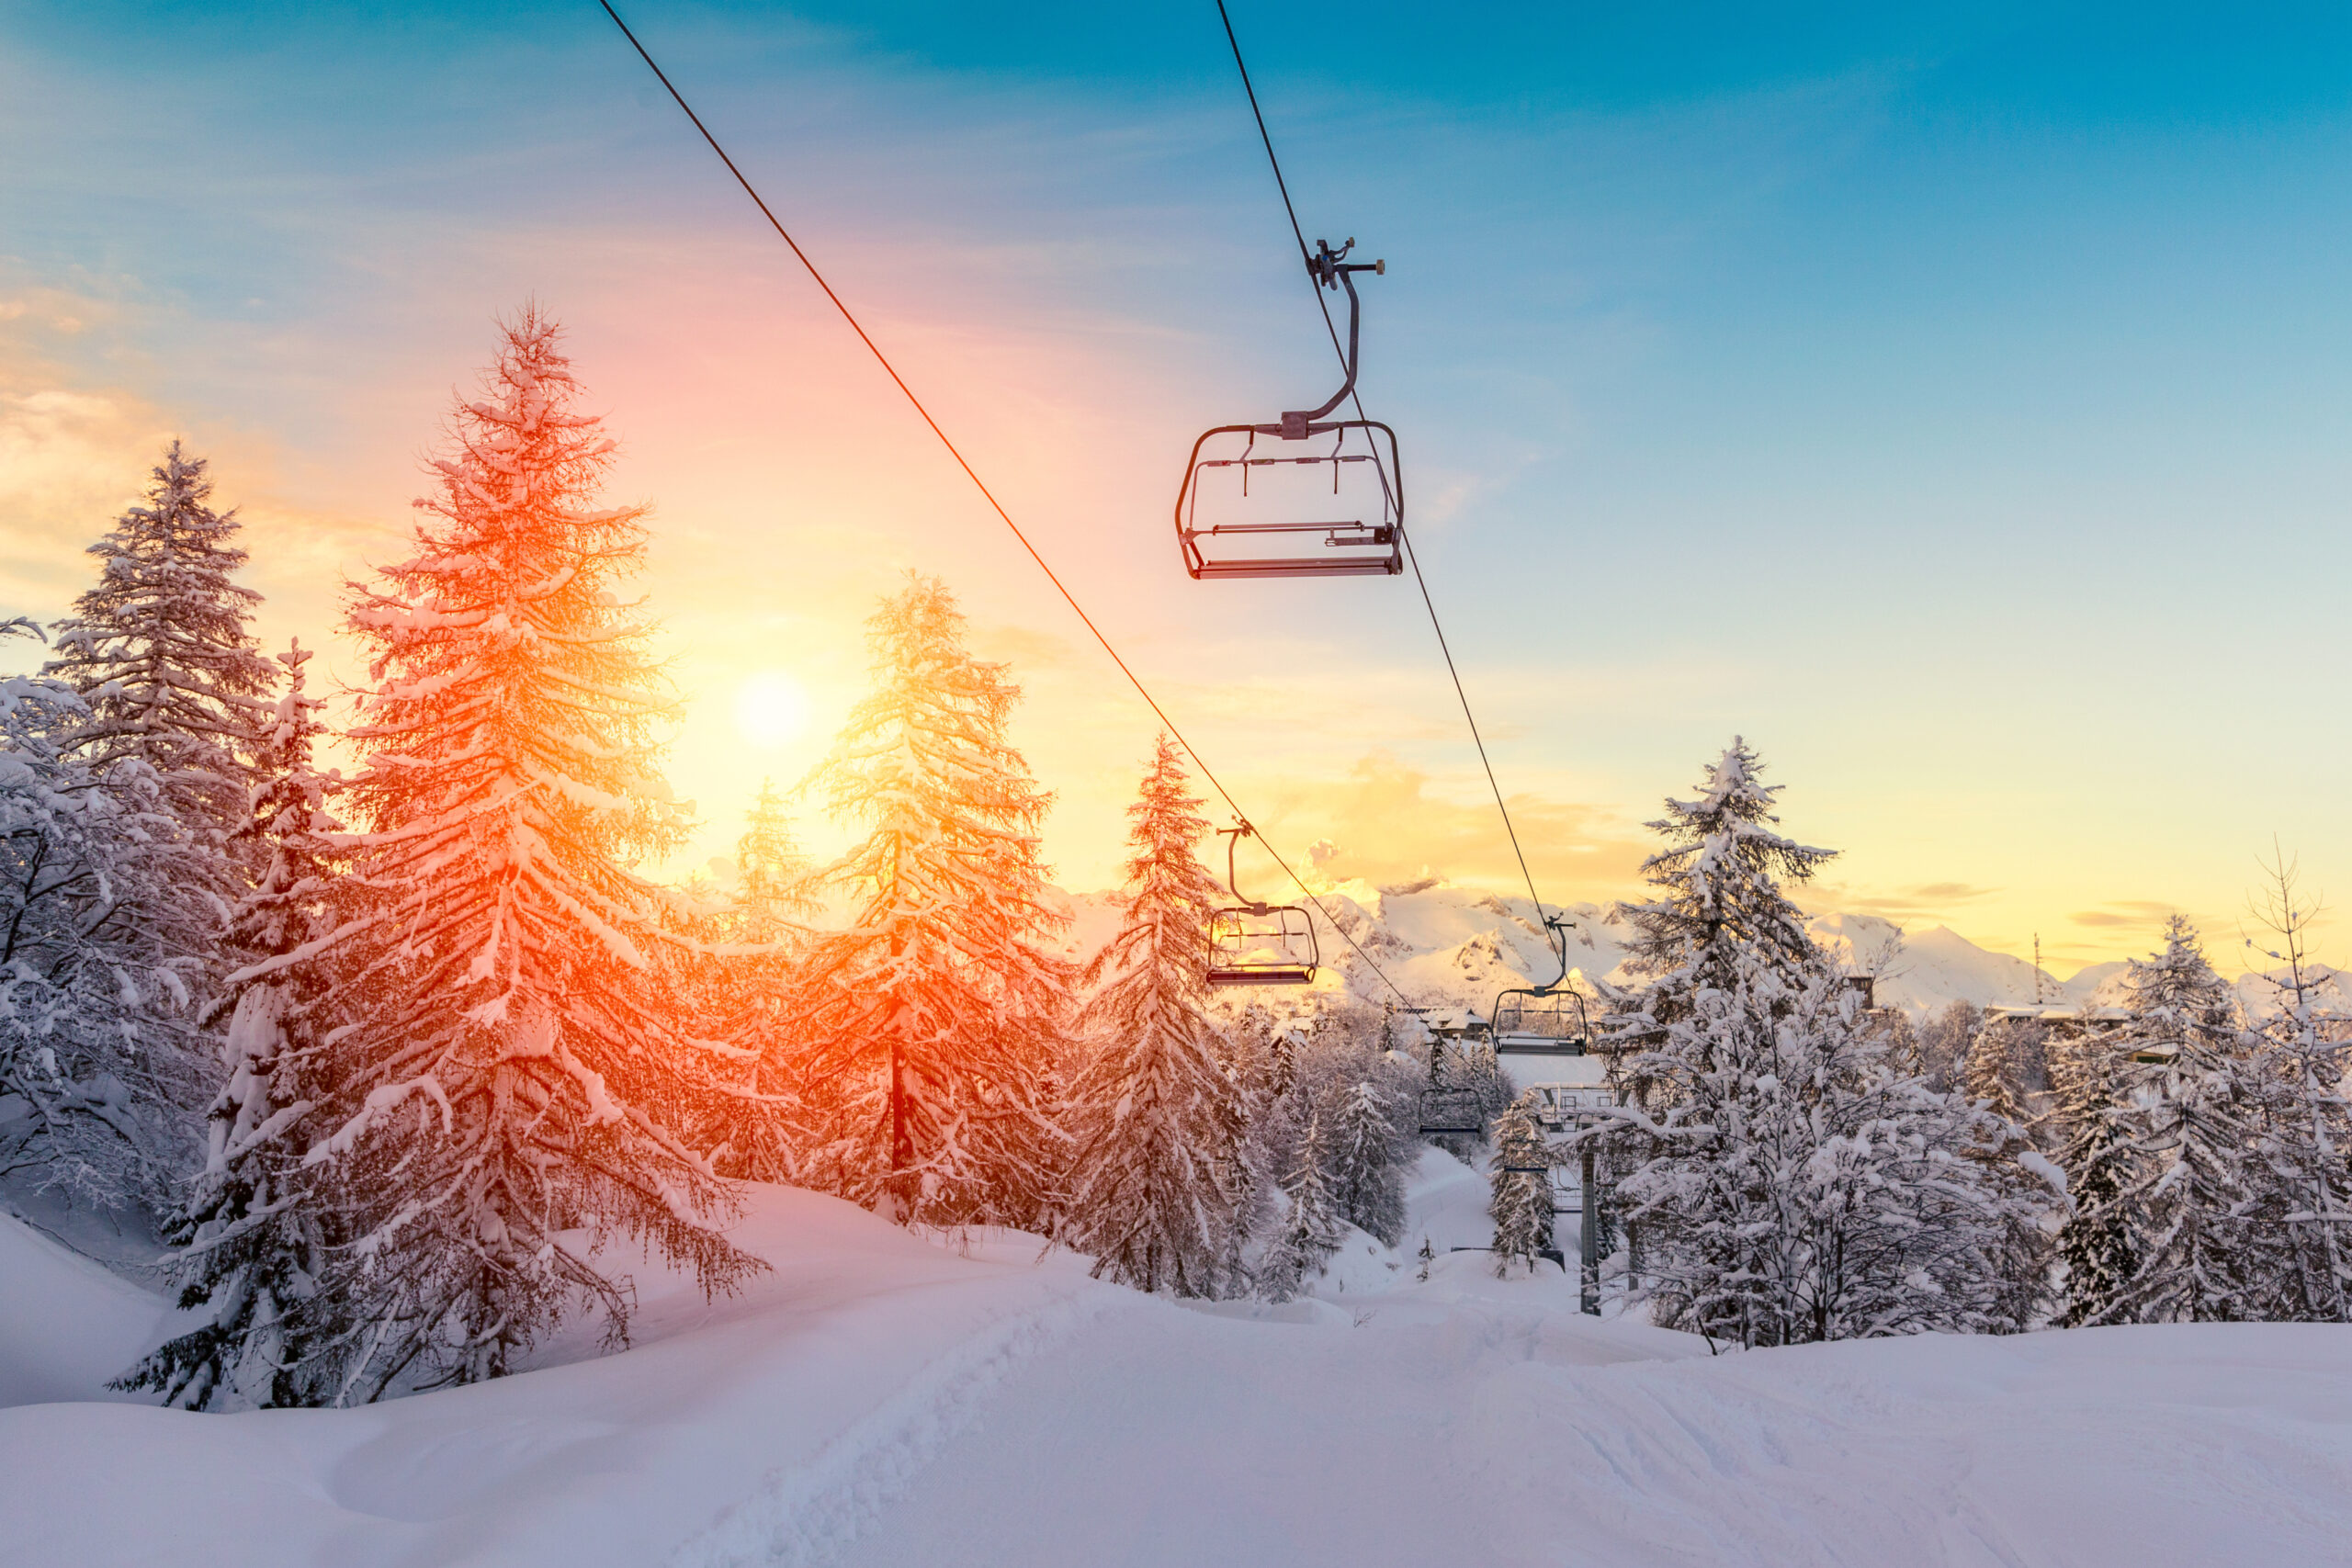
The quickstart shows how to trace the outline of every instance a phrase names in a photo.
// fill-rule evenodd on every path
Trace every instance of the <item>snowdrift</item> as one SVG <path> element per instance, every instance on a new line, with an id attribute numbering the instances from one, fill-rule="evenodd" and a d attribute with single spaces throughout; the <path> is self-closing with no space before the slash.
<path id="1" fill-rule="evenodd" d="M 1088 1280 L 1082 1260 L 1004 1235 L 954 1245 L 907 1235 L 828 1198 L 762 1189 L 738 1235 L 775 1268 L 740 1298 L 710 1304 L 675 1277 L 642 1270 L 637 1348 L 595 1359 L 593 1325 L 548 1348 L 539 1371 L 366 1409 L 197 1416 L 94 1400 L 94 1382 L 162 1331 L 163 1304 L 22 1231 L 0 1227 L 0 1377 L 15 1397 L 74 1399 L 0 1410 L 0 1502 L 9 1562 L 47 1564 L 1102 1564 L 1714 1563 L 2261 1564 L 2345 1561 L 2352 1504 L 2352 1335 L 2340 1328 L 2242 1325 L 2084 1331 L 1998 1340 L 1932 1337 L 1711 1357 L 1702 1343 L 1624 1320 L 1580 1317 L 1566 1277 L 1497 1280 L 1480 1251 L 1483 1178 L 1432 1153 L 1413 1185 L 1413 1230 L 1396 1254 L 1356 1234 L 1311 1303 L 1192 1309 Z M 1424 1282 L 1415 1254 L 1426 1235 L 1437 1257 Z"/>

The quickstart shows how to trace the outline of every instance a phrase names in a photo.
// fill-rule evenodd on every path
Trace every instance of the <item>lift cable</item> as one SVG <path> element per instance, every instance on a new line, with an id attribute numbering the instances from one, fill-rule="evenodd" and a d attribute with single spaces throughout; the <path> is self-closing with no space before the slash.
<path id="1" fill-rule="evenodd" d="M 1544 919 L 1543 906 L 1448 642 L 1412 544 L 1409 529 L 1401 529 L 1404 548 L 1496 802 L 1539 920 Z M 1225 1 L 1215 1 L 1302 258 L 1312 265 L 1312 254 L 1306 242 Z M 1344 370 L 1348 363 L 1320 284 L 1310 282 L 1333 347 Z M 1351 393 L 1359 420 L 1366 417 L 1358 390 Z"/>
<path id="2" fill-rule="evenodd" d="M 1250 820 L 1223 784 L 1006 510 L 718 141 L 607 0 L 598 3 L 854 332 L 1044 574 L 1240 822 Z M 1261 845 L 1330 926 L 1349 943 L 1368 968 L 1408 1007 L 1412 1002 L 1263 837 L 1257 835 Z"/>

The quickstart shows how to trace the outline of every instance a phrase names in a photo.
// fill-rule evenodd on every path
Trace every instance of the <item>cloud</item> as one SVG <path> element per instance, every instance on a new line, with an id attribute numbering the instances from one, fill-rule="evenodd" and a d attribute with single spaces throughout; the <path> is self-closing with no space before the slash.
<path id="1" fill-rule="evenodd" d="M 2148 900 L 2110 900 L 2100 908 L 2072 913 L 2068 918 L 2074 924 L 2093 929 L 2154 928 L 2180 909 L 2177 904 L 2168 901 Z"/>
<path id="2" fill-rule="evenodd" d="M 1940 920 L 1953 908 L 1996 897 L 2002 889 L 1951 881 L 1937 881 L 1877 892 L 1849 884 L 1817 882 L 1801 892 L 1800 905 L 1814 912 L 1850 912 L 1876 915 L 1903 924 L 1924 919 Z"/>
<path id="3" fill-rule="evenodd" d="M 1432 778 L 1390 754 L 1375 750 L 1355 761 L 1345 778 L 1306 787 L 1290 779 L 1277 792 L 1286 857 L 1295 847 L 1301 867 L 1310 864 L 1328 879 L 1396 883 L 1430 874 L 1501 889 L 1521 886 L 1521 872 L 1492 800 L 1431 794 Z M 1638 885 L 1638 867 L 1652 845 L 1619 816 L 1605 808 L 1521 794 L 1509 797 L 1512 822 L 1542 895 L 1549 902 L 1577 902 L 1622 896 Z"/>

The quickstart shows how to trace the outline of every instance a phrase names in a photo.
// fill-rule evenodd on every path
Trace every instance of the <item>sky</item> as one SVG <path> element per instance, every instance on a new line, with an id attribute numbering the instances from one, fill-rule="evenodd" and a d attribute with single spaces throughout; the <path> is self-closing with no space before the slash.
<path id="1" fill-rule="evenodd" d="M 2352 351 L 2352 15 L 2329 7 L 1402 6 L 1314 12 L 1229 0 L 1304 228 L 1388 262 L 1364 287 L 1363 400 L 1399 433 L 1413 538 L 1544 898 L 1603 901 L 1635 892 L 1651 817 L 1737 733 L 1766 757 L 1793 836 L 1843 852 L 1804 898 L 2075 965 L 2147 950 L 2176 908 L 2235 949 L 2260 862 L 2282 848 L 2318 897 L 2352 875 L 2341 623 Z M 88 576 L 81 550 L 135 494 L 166 438 L 186 436 L 246 520 L 266 640 L 299 635 L 341 680 L 363 676 L 335 630 L 345 582 L 397 556 L 450 399 L 491 355 L 498 317 L 534 299 L 567 323 L 577 370 L 623 446 L 613 493 L 655 507 L 645 585 L 686 705 L 668 765 L 707 824 L 690 861 L 725 853 L 762 776 L 801 780 L 865 682 L 861 619 L 909 569 L 941 574 L 1026 691 L 1014 738 L 1057 798 L 1046 849 L 1065 886 L 1110 885 L 1154 718 L 842 323 L 594 4 L 204 7 L 0 0 L 0 614 L 61 615 Z M 1190 581 L 1169 518 L 1193 434 L 1321 400 L 1333 363 L 1211 0 L 1164 6 L 633 4 L 622 12 L 1272 842 L 1318 877 L 1515 884 L 1516 868 L 1412 581 Z M 842 838 L 809 800 L 801 830 L 820 851 Z"/>

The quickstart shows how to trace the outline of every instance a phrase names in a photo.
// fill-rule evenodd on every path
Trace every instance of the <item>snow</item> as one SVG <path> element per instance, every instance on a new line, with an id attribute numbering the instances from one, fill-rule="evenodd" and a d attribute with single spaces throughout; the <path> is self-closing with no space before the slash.
<path id="1" fill-rule="evenodd" d="M 542 1348 L 538 1371 L 364 1409 L 201 1416 L 94 1401 L 94 1381 L 159 1329 L 163 1305 L 19 1226 L 0 1224 L 0 1384 L 9 1397 L 81 1400 L 0 1410 L 0 1501 L 11 1561 L 45 1563 L 430 1564 L 1088 1564 L 1718 1563 L 2211 1564 L 2342 1562 L 2352 1513 L 2352 1337 L 2339 1327 L 2239 1325 L 2082 1330 L 1994 1339 L 1932 1337 L 1710 1357 L 1705 1344 L 1624 1318 L 1579 1316 L 1573 1282 L 1547 1266 L 1532 1280 L 1495 1280 L 1484 1242 L 1485 1177 L 1434 1151 L 1414 1171 L 1409 1229 L 1396 1254 L 1351 1232 L 1313 1297 L 1284 1306 L 1185 1306 L 1088 1280 L 1083 1260 L 1003 1232 L 956 1245 L 901 1233 L 835 1200 L 762 1188 L 734 1238 L 775 1266 L 738 1299 L 709 1304 L 675 1275 L 643 1268 L 635 1349 L 594 1360 L 594 1324 Z M 1415 1256 L 1426 1234 L 1438 1256 L 1424 1283 Z"/>
<path id="2" fill-rule="evenodd" d="M 52 1401 L 129 1401 L 134 1396 L 109 1393 L 102 1386 L 175 1329 L 176 1315 L 165 1303 L 13 1216 L 0 1213 L 0 1408 Z"/>

